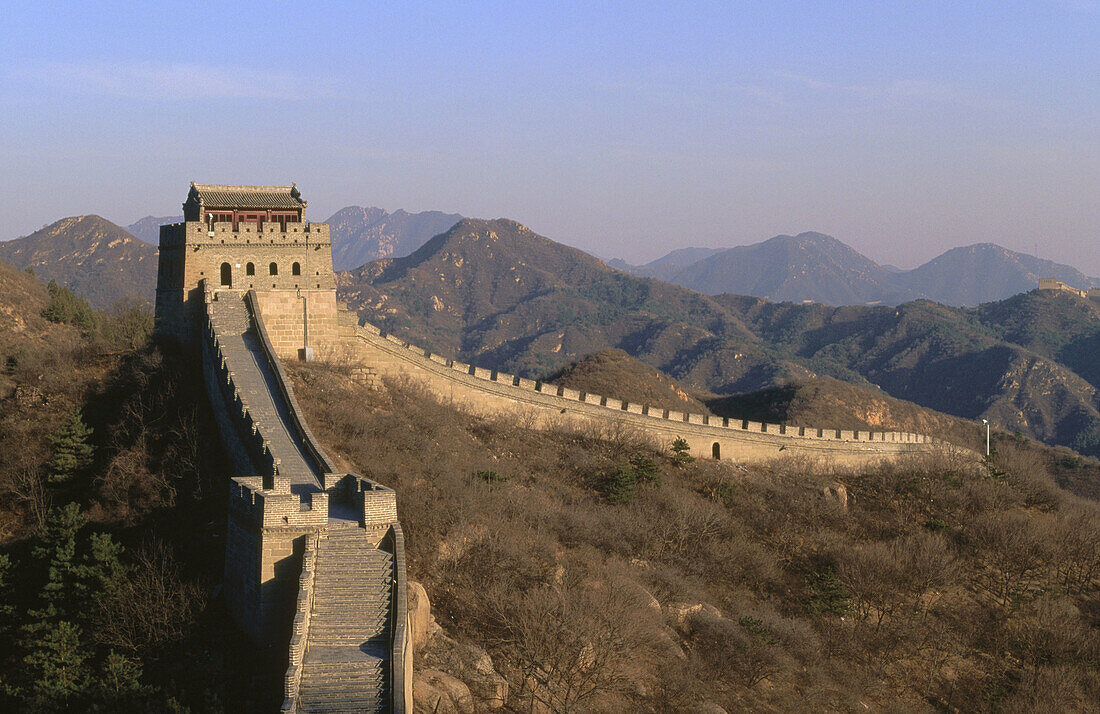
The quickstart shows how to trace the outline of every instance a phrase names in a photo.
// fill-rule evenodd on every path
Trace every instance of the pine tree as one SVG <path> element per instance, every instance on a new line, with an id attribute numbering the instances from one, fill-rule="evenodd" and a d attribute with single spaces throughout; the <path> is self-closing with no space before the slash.
<path id="1" fill-rule="evenodd" d="M 629 464 L 620 464 L 608 477 L 604 485 L 604 491 L 607 499 L 613 503 L 624 504 L 632 502 L 636 496 L 637 480 L 634 470 Z"/>
<path id="2" fill-rule="evenodd" d="M 141 671 L 140 664 L 124 656 L 111 651 L 105 661 L 103 675 L 100 685 L 110 697 L 137 690 L 141 687 L 140 681 Z"/>
<path id="3" fill-rule="evenodd" d="M 94 612 L 100 599 L 116 592 L 125 579 L 126 569 L 121 560 L 123 547 L 113 539 L 111 535 L 106 533 L 93 533 L 89 539 L 89 549 L 81 564 L 76 568 L 77 582 L 75 587 L 80 610 L 86 617 Z"/>
<path id="4" fill-rule="evenodd" d="M 96 325 L 96 313 L 84 299 L 74 293 L 67 286 L 60 286 L 52 278 L 47 287 L 51 300 L 42 313 L 45 318 L 53 322 L 74 324 L 88 331 L 92 330 Z"/>
<path id="5" fill-rule="evenodd" d="M 43 528 L 41 542 L 32 552 L 37 561 L 48 563 L 47 578 L 41 592 L 41 609 L 28 613 L 39 619 L 62 619 L 76 609 L 73 597 L 77 589 L 80 576 L 80 566 L 77 560 L 77 535 L 86 522 L 78 504 L 70 503 L 63 507 L 52 509 Z"/>
<path id="6" fill-rule="evenodd" d="M 633 471 L 637 483 L 650 483 L 659 484 L 660 481 L 658 468 L 655 462 L 648 456 L 644 454 L 637 454 L 631 457 L 629 461 Z"/>
<path id="7" fill-rule="evenodd" d="M 689 454 L 689 446 L 685 439 L 679 437 L 671 444 L 671 450 L 673 454 L 672 461 L 678 465 L 683 465 L 694 461 L 694 457 Z"/>
<path id="8" fill-rule="evenodd" d="M 39 623 L 43 626 L 36 628 L 27 654 L 23 661 L 27 669 L 26 673 L 34 691 L 39 697 L 56 702 L 82 692 L 86 686 L 88 678 L 87 655 L 81 642 L 80 627 L 68 621 L 61 620 L 53 623 Z"/>
<path id="9" fill-rule="evenodd" d="M 93 431 L 82 420 L 79 410 L 74 410 L 51 438 L 51 443 L 54 448 L 54 456 L 50 466 L 49 481 L 56 483 L 67 482 L 76 473 L 91 465 L 94 450 L 88 439 Z"/>

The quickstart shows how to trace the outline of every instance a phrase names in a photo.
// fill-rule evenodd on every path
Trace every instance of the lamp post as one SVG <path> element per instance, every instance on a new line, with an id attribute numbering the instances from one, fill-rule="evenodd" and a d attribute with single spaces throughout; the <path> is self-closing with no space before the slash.
<path id="1" fill-rule="evenodd" d="M 982 422 L 985 426 L 986 445 L 985 452 L 986 457 L 990 456 L 990 428 L 989 423 L 987 419 L 982 419 Z"/>

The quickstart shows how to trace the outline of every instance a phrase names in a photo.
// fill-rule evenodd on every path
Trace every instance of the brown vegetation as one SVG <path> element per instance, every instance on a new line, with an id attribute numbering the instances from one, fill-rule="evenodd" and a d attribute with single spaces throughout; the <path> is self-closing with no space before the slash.
<path id="1" fill-rule="evenodd" d="M 618 349 L 608 348 L 591 354 L 546 380 L 576 390 L 667 409 L 703 414 L 711 413 L 707 406 L 669 376 Z"/>
<path id="2" fill-rule="evenodd" d="M 338 369 L 311 365 L 291 370 L 314 431 L 357 470 L 397 489 L 408 548 L 410 577 L 424 582 L 446 631 L 484 646 L 509 682 L 511 711 L 687 711 L 708 702 L 728 709 L 782 711 L 916 710 L 975 711 L 1088 710 L 1100 702 L 1097 558 L 1100 530 L 1097 505 L 1064 492 L 1050 479 L 1048 453 L 1005 442 L 989 464 L 948 456 L 916 458 L 855 472 L 795 460 L 751 468 L 702 458 L 681 465 L 634 434 L 566 429 L 532 432 L 506 420 L 472 417 L 439 403 L 414 384 L 391 384 L 387 392 L 366 391 Z M 656 465 L 655 478 L 638 481 L 632 495 L 615 504 L 603 484 L 641 454 Z M 839 482 L 847 487 L 848 508 L 821 497 L 823 489 Z"/>

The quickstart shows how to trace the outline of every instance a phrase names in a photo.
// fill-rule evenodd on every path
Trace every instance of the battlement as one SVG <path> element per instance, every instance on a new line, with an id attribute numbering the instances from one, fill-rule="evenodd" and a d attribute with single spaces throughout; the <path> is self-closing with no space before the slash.
<path id="1" fill-rule="evenodd" d="M 927 435 L 885 430 L 855 430 L 768 423 L 667 409 L 519 377 L 508 373 L 482 368 L 438 355 L 365 322 L 358 330 L 360 340 L 403 357 L 409 371 L 419 369 L 441 375 L 452 374 L 453 378 L 476 388 L 503 387 L 495 392 L 519 405 L 540 405 L 562 414 L 576 413 L 597 419 L 610 417 L 612 413 L 644 429 L 659 419 L 663 433 L 701 442 L 710 436 L 720 437 L 723 433 L 748 436 L 765 435 L 769 441 L 780 440 L 829 443 L 837 445 L 866 443 L 870 447 L 881 445 L 930 445 L 938 442 Z M 719 440 L 710 444 L 710 455 L 723 453 Z M 725 454 L 734 455 L 738 451 L 726 449 Z"/>
<path id="2" fill-rule="evenodd" d="M 262 245 L 280 242 L 295 245 L 308 243 L 318 250 L 331 243 L 328 223 L 270 223 L 266 224 L 242 223 L 236 225 L 227 222 L 208 224 L 197 221 L 189 221 L 161 225 L 160 248 L 180 247 L 184 245 L 228 244 L 239 245 Z"/>

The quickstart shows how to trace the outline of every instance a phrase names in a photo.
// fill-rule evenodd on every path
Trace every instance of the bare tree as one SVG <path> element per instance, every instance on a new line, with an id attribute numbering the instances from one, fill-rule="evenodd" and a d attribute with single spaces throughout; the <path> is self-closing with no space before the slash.
<path id="1" fill-rule="evenodd" d="M 173 555 L 167 545 L 158 540 L 146 545 L 138 554 L 130 576 L 102 601 L 95 634 L 101 643 L 131 652 L 181 639 L 205 605 L 205 594 L 196 583 L 183 581 Z"/>
<path id="2" fill-rule="evenodd" d="M 539 588 L 525 594 L 514 607 L 499 613 L 505 627 L 505 645 L 523 683 L 520 695 L 528 697 L 533 705 L 556 713 L 575 712 L 584 709 L 601 696 L 622 692 L 629 679 L 630 668 L 645 659 L 651 640 L 647 635 L 646 618 L 632 595 L 616 584 L 585 585 L 572 583 Z"/>

